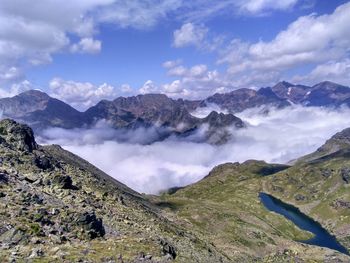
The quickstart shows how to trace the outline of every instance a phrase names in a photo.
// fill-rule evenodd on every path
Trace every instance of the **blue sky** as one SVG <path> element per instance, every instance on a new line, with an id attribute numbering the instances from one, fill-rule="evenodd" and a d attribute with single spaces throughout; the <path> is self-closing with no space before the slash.
<path id="1" fill-rule="evenodd" d="M 258 87 L 272 85 L 281 79 L 309 84 L 328 79 L 349 85 L 350 73 L 349 51 L 350 31 L 350 5 L 349 1 L 329 0 L 224 0 L 220 1 L 198 0 L 191 1 L 159 0 L 122 1 L 116 0 L 78 0 L 66 6 L 59 0 L 44 0 L 34 4 L 28 0 L 2 0 L 0 4 L 0 96 L 9 96 L 30 88 L 39 88 L 82 109 L 92 105 L 102 98 L 112 99 L 117 96 L 127 96 L 140 93 L 159 92 L 173 97 L 202 98 L 216 92 L 224 92 L 241 87 Z M 30 3 L 31 9 L 26 8 Z"/>

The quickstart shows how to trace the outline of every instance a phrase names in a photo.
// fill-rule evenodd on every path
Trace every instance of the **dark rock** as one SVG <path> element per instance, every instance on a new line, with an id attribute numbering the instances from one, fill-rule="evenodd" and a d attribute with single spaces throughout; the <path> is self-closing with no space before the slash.
<path id="1" fill-rule="evenodd" d="M 284 189 L 282 187 L 274 185 L 272 185 L 272 189 L 273 191 L 283 193 L 284 191 Z"/>
<path id="2" fill-rule="evenodd" d="M 162 239 L 161 238 L 160 243 L 162 247 L 162 251 L 166 256 L 169 255 L 172 259 L 176 259 L 177 255 L 177 253 L 175 247 L 168 242 L 168 241 Z"/>
<path id="3" fill-rule="evenodd" d="M 52 165 L 50 159 L 44 156 L 40 157 L 35 157 L 33 161 L 35 165 L 39 168 L 43 170 L 51 170 L 53 166 Z"/>
<path id="4" fill-rule="evenodd" d="M 294 197 L 296 201 L 304 201 L 306 198 L 304 195 L 298 194 L 296 195 L 294 196 L 296 197 Z"/>
<path id="5" fill-rule="evenodd" d="M 6 174 L 2 173 L 0 173 L 0 183 L 8 183 L 8 178 Z"/>
<path id="6" fill-rule="evenodd" d="M 102 221 L 102 219 L 96 217 L 95 213 L 93 212 L 86 212 L 78 217 L 77 221 L 77 225 L 82 226 L 84 230 L 87 234 L 90 239 L 93 239 L 99 237 L 103 237 L 105 234 L 105 230 Z"/>
<path id="7" fill-rule="evenodd" d="M 24 124 L 20 124 L 14 121 L 9 119 L 5 119 L 0 122 L 0 136 L 11 146 L 21 151 L 28 152 L 32 152 L 32 151 L 37 149 L 39 147 L 38 146 L 35 141 L 34 135 L 32 129 L 28 126 Z"/>
<path id="8" fill-rule="evenodd" d="M 70 176 L 64 175 L 57 175 L 59 176 L 55 176 L 53 180 L 53 184 L 58 185 L 60 188 L 65 189 L 75 190 L 79 189 L 77 187 L 73 185 L 73 182 Z"/>
<path id="9" fill-rule="evenodd" d="M 336 199 L 336 200 L 332 202 L 331 206 L 336 209 L 350 209 L 350 202 L 348 201 L 343 200 L 339 199 Z"/>
<path id="10" fill-rule="evenodd" d="M 32 251 L 30 256 L 28 257 L 31 258 L 35 258 L 40 257 L 44 255 L 44 253 L 41 248 L 34 248 Z"/>
<path id="11" fill-rule="evenodd" d="M 6 197 L 6 194 L 2 192 L 0 192 L 0 198 Z"/>
<path id="12" fill-rule="evenodd" d="M 340 174 L 344 182 L 347 184 L 350 182 L 350 168 L 344 168 L 340 170 Z"/>
<path id="13" fill-rule="evenodd" d="M 332 171 L 328 169 L 322 169 L 321 172 L 322 176 L 326 178 L 330 177 L 332 175 Z"/>

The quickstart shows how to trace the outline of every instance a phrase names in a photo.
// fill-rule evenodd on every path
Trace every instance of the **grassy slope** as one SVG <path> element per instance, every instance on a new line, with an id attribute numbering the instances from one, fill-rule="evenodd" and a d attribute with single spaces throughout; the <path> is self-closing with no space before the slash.
<path id="1" fill-rule="evenodd" d="M 310 234 L 300 230 L 283 217 L 266 210 L 260 202 L 258 194 L 263 188 L 263 184 L 268 177 L 262 176 L 286 167 L 273 166 L 263 162 L 249 161 L 242 164 L 227 164 L 218 166 L 205 178 L 201 181 L 178 191 L 174 194 L 165 194 L 159 198 L 154 198 L 154 202 L 164 207 L 165 210 L 185 219 L 188 226 L 208 237 L 213 244 L 233 261 L 244 262 L 250 262 L 254 260 L 272 262 L 282 262 L 290 260 L 304 260 L 312 262 L 321 261 L 328 258 L 334 253 L 341 260 L 347 261 L 341 254 L 332 251 L 291 241 L 310 238 Z"/>
<path id="2" fill-rule="evenodd" d="M 349 173 L 350 163 L 349 152 L 343 151 L 308 162 L 299 161 L 294 167 L 267 178 L 264 185 L 266 191 L 279 198 L 298 207 L 304 212 L 318 221 L 331 232 L 350 250 L 350 184 L 345 181 L 343 176 L 347 177 Z"/>

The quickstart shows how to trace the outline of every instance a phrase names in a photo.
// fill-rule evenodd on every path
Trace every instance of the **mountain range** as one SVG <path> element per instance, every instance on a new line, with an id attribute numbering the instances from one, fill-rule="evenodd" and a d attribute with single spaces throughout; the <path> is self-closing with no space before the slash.
<path id="1" fill-rule="evenodd" d="M 13 97 L 0 99 L 0 110 L 4 118 L 11 118 L 28 124 L 36 131 L 40 131 L 44 128 L 51 127 L 58 127 L 70 129 L 75 128 L 86 128 L 93 127 L 98 121 L 105 120 L 113 128 L 121 130 L 134 130 L 138 128 L 153 128 L 157 134 L 156 140 L 161 140 L 172 135 L 179 136 L 189 136 L 205 126 L 204 140 L 215 143 L 225 142 L 230 135 L 226 127 L 245 128 L 244 122 L 233 114 L 255 107 L 267 108 L 271 106 L 281 108 L 296 104 L 306 106 L 339 107 L 343 105 L 350 106 L 350 88 L 329 81 L 325 81 L 313 86 L 296 85 L 286 82 L 281 82 L 272 87 L 268 87 L 257 90 L 245 88 L 222 94 L 215 94 L 203 100 L 194 101 L 170 98 L 163 94 L 150 94 L 127 97 L 119 97 L 112 101 L 103 100 L 84 112 L 80 112 L 69 105 L 38 90 L 30 90 Z M 217 105 L 228 114 L 214 112 L 203 118 L 194 117 L 191 113 L 197 109 L 209 106 L 213 104 Z"/>

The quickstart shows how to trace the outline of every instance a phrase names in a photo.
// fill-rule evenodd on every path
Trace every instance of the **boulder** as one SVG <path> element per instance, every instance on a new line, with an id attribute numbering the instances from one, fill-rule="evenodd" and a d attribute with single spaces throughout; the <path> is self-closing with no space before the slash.
<path id="1" fill-rule="evenodd" d="M 103 237 L 105 234 L 105 230 L 101 218 L 97 218 L 94 212 L 85 212 L 78 217 L 76 221 L 78 225 L 82 227 L 90 239 L 93 239 L 99 237 Z"/>
<path id="2" fill-rule="evenodd" d="M 53 184 L 58 186 L 59 187 L 63 189 L 77 190 L 77 187 L 73 185 L 73 182 L 70 176 L 66 175 L 57 175 L 59 176 L 55 176 L 53 180 Z"/>
<path id="3" fill-rule="evenodd" d="M 43 170 L 51 170 L 53 166 L 52 165 L 50 159 L 44 156 L 40 156 L 42 157 L 35 157 L 33 160 L 34 165 L 35 165 L 39 168 Z"/>
<path id="4" fill-rule="evenodd" d="M 12 120 L 8 119 L 3 119 L 5 120 L 0 121 L 0 136 L 3 142 L 5 141 L 9 146 L 21 151 L 27 152 L 31 152 L 39 148 L 35 140 L 33 130 L 28 126 L 24 124 L 20 124 Z"/>

